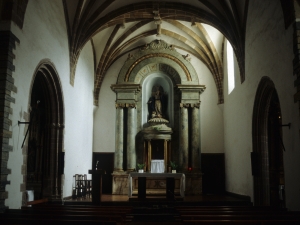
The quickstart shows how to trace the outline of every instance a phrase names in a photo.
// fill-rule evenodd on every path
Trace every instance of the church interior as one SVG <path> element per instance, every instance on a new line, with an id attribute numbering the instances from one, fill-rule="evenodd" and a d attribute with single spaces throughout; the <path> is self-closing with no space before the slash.
<path id="1" fill-rule="evenodd" d="M 53 203 L 76 202 L 78 198 L 93 193 L 90 203 L 100 196 L 110 199 L 118 198 L 130 202 L 157 196 L 171 198 L 176 196 L 178 208 L 192 198 L 194 206 L 199 199 L 208 199 L 217 196 L 246 200 L 254 207 L 273 207 L 296 212 L 300 210 L 300 0 L 166 0 L 162 1 L 136 0 L 121 1 L 117 0 L 1 0 L 0 5 L 0 54 L 1 170 L 0 211 L 24 208 L 31 201 L 46 200 Z M 78 189 L 80 183 L 85 189 Z M 114 204 L 115 209 L 122 206 Z"/>

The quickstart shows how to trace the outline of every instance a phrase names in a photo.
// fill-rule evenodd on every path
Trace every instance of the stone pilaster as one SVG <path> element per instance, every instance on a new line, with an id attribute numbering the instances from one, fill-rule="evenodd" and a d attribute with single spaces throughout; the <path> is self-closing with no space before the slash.
<path id="1" fill-rule="evenodd" d="M 188 130 L 189 132 L 188 121 L 188 108 L 184 105 L 182 103 L 180 110 L 180 131 L 179 158 L 179 165 L 184 173 L 188 168 L 188 157 L 189 141 Z"/>
<path id="2" fill-rule="evenodd" d="M 119 172 L 123 172 L 123 158 L 124 142 L 123 138 L 124 136 L 124 132 L 127 132 L 127 135 L 125 141 L 127 141 L 127 155 L 126 153 L 127 161 L 127 168 L 129 171 L 134 169 L 136 166 L 135 141 L 136 129 L 136 123 L 137 117 L 135 108 L 137 100 L 137 95 L 140 91 L 141 87 L 140 84 L 134 84 L 123 83 L 121 84 L 115 84 L 111 85 L 111 89 L 116 93 L 116 101 L 117 115 L 115 140 L 116 140 L 114 169 L 114 173 Z M 123 108 L 128 107 L 127 123 L 127 127 L 128 127 L 127 131 L 124 131 L 124 113 Z"/>
<path id="3" fill-rule="evenodd" d="M 200 132 L 200 118 L 199 114 L 200 114 L 199 110 L 200 104 L 195 104 L 193 108 L 192 106 L 191 121 L 191 150 L 192 158 L 191 162 L 193 170 L 194 171 L 201 171 L 201 159 Z"/>
<path id="4" fill-rule="evenodd" d="M 136 122 L 137 118 L 135 105 L 133 104 L 131 105 L 129 105 L 128 109 L 127 128 L 127 171 L 133 171 L 136 167 L 136 148 L 135 144 L 136 128 Z"/>
<path id="5" fill-rule="evenodd" d="M 122 105 L 119 104 L 115 106 L 117 106 L 116 121 L 116 132 L 115 137 L 116 137 L 115 141 L 115 145 L 114 164 L 114 171 L 118 172 L 122 172 L 123 170 L 123 139 L 124 125 L 123 116 L 124 118 L 124 113 Z"/>
<path id="6" fill-rule="evenodd" d="M 12 171 L 7 167 L 7 163 L 9 158 L 9 153 L 13 148 L 9 144 L 9 140 L 12 136 L 10 129 L 12 122 L 9 117 L 13 112 L 10 104 L 15 104 L 15 99 L 11 95 L 12 92 L 17 92 L 17 89 L 14 85 L 14 79 L 11 74 L 14 72 L 15 68 L 13 64 L 13 60 L 15 57 L 13 53 L 13 49 L 15 49 L 17 41 L 19 44 L 19 40 L 15 37 L 11 31 L 0 31 L 0 143 L 1 147 L 0 154 L 0 203 L 0 212 L 5 211 L 5 201 L 8 197 L 8 194 L 5 190 L 6 185 L 11 183 L 7 179 L 8 174 Z"/>

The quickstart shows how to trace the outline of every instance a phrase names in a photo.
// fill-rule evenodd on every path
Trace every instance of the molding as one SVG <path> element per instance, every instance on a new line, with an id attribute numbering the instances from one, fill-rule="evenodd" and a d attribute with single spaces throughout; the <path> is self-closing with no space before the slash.
<path id="1" fill-rule="evenodd" d="M 138 93 L 141 89 L 141 85 L 140 84 L 126 83 L 127 84 L 121 83 L 123 84 L 113 84 L 112 83 L 111 88 L 115 93 L 122 92 L 134 92 Z"/>
<path id="2" fill-rule="evenodd" d="M 196 91 L 200 92 L 200 94 L 204 92 L 206 88 L 206 86 L 204 85 L 188 85 L 178 84 L 176 85 L 178 89 L 178 90 L 182 92 L 185 91 Z"/>

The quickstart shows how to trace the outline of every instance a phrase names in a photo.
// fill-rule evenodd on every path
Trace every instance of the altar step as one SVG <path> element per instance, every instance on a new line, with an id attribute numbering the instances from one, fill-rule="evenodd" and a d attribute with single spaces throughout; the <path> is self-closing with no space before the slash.
<path id="1" fill-rule="evenodd" d="M 166 194 L 166 190 L 165 188 L 163 189 L 146 189 L 146 195 L 151 196 L 165 196 Z M 180 196 L 180 189 L 175 189 L 174 191 L 174 195 L 176 196 Z M 137 196 L 138 192 L 137 188 L 136 190 L 135 188 L 132 193 L 134 195 L 132 196 Z"/>
<path id="2" fill-rule="evenodd" d="M 125 223 L 129 225 L 140 224 L 151 224 L 155 223 L 157 225 L 163 224 L 164 225 L 181 225 L 180 214 L 173 208 L 175 207 L 169 207 L 165 205 L 154 205 L 151 207 L 134 207 L 131 212 L 126 214 L 126 220 L 131 222 Z"/>

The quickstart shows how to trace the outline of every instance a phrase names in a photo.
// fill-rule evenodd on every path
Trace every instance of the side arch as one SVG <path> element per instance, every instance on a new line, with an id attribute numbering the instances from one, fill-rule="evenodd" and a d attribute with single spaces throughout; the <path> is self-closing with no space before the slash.
<path id="1" fill-rule="evenodd" d="M 254 107 L 253 111 L 252 132 L 253 151 L 252 168 L 254 179 L 254 205 L 279 206 L 284 203 L 284 199 L 279 199 L 279 186 L 284 184 L 283 155 L 282 151 L 283 147 L 281 127 L 281 110 L 277 92 L 271 79 L 267 77 L 263 77 L 260 82 L 256 93 Z"/>
<path id="2" fill-rule="evenodd" d="M 64 111 L 63 94 L 59 77 L 54 65 L 48 60 L 42 60 L 37 67 L 34 74 L 31 88 L 29 105 L 31 109 L 30 116 L 30 125 L 28 129 L 28 134 L 27 171 L 26 188 L 34 190 L 36 199 L 45 198 L 54 199 L 61 198 L 61 176 L 63 173 L 63 141 L 64 119 Z"/>

